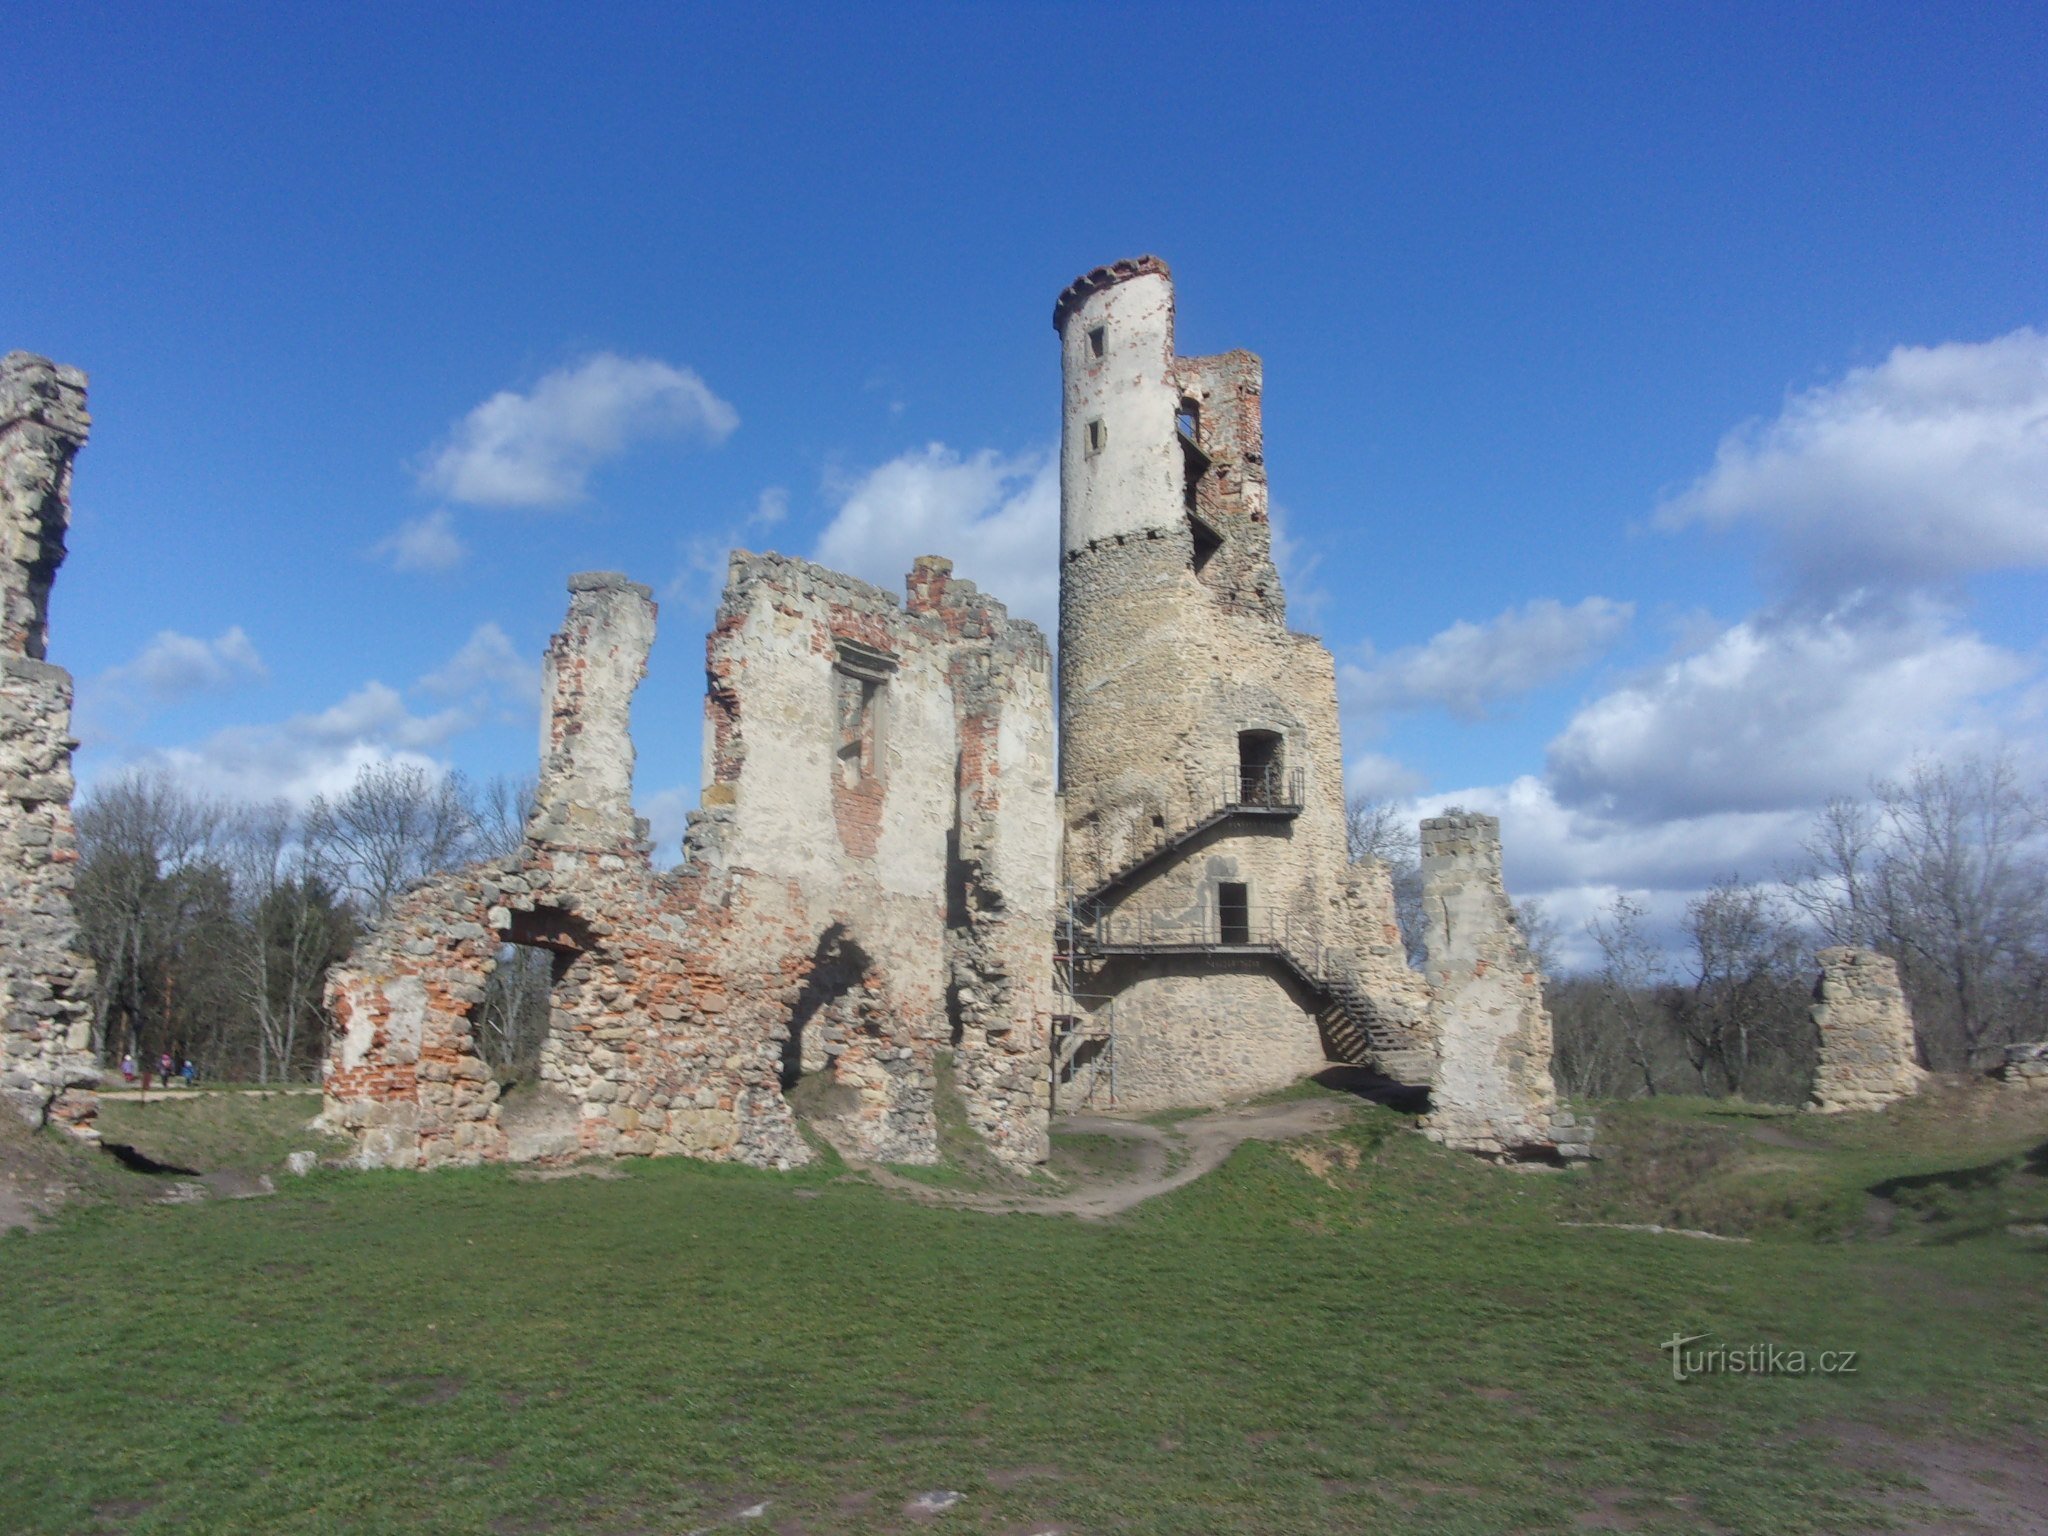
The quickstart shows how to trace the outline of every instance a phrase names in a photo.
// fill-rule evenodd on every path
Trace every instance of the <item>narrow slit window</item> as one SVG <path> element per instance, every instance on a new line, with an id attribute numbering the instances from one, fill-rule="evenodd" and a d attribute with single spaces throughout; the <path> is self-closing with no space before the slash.
<path id="1" fill-rule="evenodd" d="M 1103 358 L 1106 353 L 1106 326 L 1096 326 L 1087 332 L 1089 350 L 1092 357 L 1098 359 Z"/>
<path id="2" fill-rule="evenodd" d="M 1106 428 L 1104 422 L 1099 418 L 1089 420 L 1086 427 L 1087 452 L 1091 455 L 1100 453 L 1106 442 Z"/>

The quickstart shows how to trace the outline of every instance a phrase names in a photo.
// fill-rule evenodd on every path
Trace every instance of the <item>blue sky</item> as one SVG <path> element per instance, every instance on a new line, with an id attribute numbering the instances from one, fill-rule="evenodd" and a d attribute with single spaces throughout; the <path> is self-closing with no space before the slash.
<path id="1" fill-rule="evenodd" d="M 667 833 L 694 798 L 703 629 L 730 544 L 825 556 L 889 583 L 927 546 L 1029 612 L 1050 613 L 1058 388 L 1051 299 L 1086 267 L 1150 250 L 1175 267 L 1183 352 L 1247 346 L 1265 356 L 1268 469 L 1287 540 L 1292 612 L 1345 662 L 1347 754 L 1360 787 L 1502 812 L 1512 881 L 1575 919 L 1621 888 L 1670 913 L 1716 869 L 1768 873 L 1815 805 L 1927 752 L 2011 747 L 2040 768 L 2048 518 L 2048 138 L 2042 14 L 2033 6 L 1203 8 L 1040 5 L 810 8 L 73 6 L 11 37 L 0 80 L 23 129 L 0 171 L 12 217 L 0 339 L 87 369 L 97 428 L 78 470 L 72 552 L 54 598 L 52 656 L 77 674 L 84 782 L 154 759 L 217 791 L 304 796 L 392 753 L 488 775 L 533 767 L 533 669 L 575 569 L 620 568 L 656 587 L 664 626 L 638 707 L 639 799 Z"/>

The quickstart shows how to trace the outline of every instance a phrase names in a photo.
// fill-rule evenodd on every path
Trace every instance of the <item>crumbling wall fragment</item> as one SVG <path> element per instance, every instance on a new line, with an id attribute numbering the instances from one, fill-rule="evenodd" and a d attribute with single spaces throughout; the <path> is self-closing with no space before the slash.
<path id="1" fill-rule="evenodd" d="M 1998 1075 L 2005 1083 L 2024 1088 L 2048 1091 L 2048 1042 L 2036 1041 L 2005 1046 Z"/>
<path id="2" fill-rule="evenodd" d="M 72 898 L 77 852 L 71 812 L 71 677 L 45 660 L 50 586 L 64 557 L 73 460 L 89 433 L 84 374 L 25 352 L 0 357 L 0 1094 L 24 1117 L 87 1131 L 97 1106 L 90 1090 L 97 1080 L 90 1042 L 93 966 L 80 952 Z"/>
<path id="3" fill-rule="evenodd" d="M 1913 1024 L 1895 961 L 1877 952 L 1852 946 L 1833 946 L 1818 952 L 1821 969 L 1812 1012 L 1820 1040 L 1811 1108 L 1823 1112 L 1871 1110 L 1918 1092 L 1927 1074 L 1917 1065 Z"/>
<path id="4" fill-rule="evenodd" d="M 1499 822 L 1492 816 L 1462 813 L 1424 820 L 1421 831 L 1427 975 L 1436 995 L 1439 1058 L 1424 1133 L 1450 1146 L 1498 1157 L 1584 1155 L 1590 1144 L 1588 1128 L 1559 1106 L 1551 1073 L 1552 1029 L 1541 991 L 1542 980 L 1502 882 Z"/>
<path id="5" fill-rule="evenodd" d="M 705 787 L 676 871 L 654 873 L 644 824 L 632 816 L 629 711 L 654 631 L 648 590 L 608 573 L 573 578 L 568 619 L 548 650 L 540 790 L 524 846 L 515 857 L 451 874 L 407 895 L 329 981 L 336 1033 L 328 1064 L 326 1119 L 356 1137 L 360 1162 L 381 1166 L 672 1153 L 786 1168 L 810 1159 L 785 1094 L 807 1075 L 828 1077 L 846 1150 L 887 1161 L 928 1161 L 936 1157 L 936 1055 L 951 1048 L 970 1121 L 1000 1158 L 1026 1164 L 1045 1157 L 1053 844 L 1050 674 L 1044 639 L 934 561 L 919 562 L 908 613 L 889 593 L 805 562 L 736 553 L 707 652 Z M 550 1024 L 536 1084 L 503 1095 L 476 1052 L 471 1019 L 503 943 L 534 944 L 555 956 Z"/>

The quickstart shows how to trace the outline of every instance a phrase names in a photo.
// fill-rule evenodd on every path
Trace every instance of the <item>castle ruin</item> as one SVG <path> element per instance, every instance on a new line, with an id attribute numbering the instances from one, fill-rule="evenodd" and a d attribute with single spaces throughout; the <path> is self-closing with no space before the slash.
<path id="1" fill-rule="evenodd" d="M 1054 1100 L 1139 1111 L 1205 1105 L 1279 1088 L 1337 1062 L 1435 1093 L 1429 1130 L 1447 1143 L 1499 1156 L 1571 1154 L 1586 1139 L 1555 1103 L 1538 979 L 1500 886 L 1497 826 L 1469 817 L 1456 846 L 1429 830 L 1430 976 L 1408 966 L 1386 867 L 1348 858 L 1334 659 L 1314 638 L 1289 630 L 1268 517 L 1258 357 L 1177 355 L 1171 275 L 1150 256 L 1092 271 L 1055 304 L 1063 374 L 1058 692 L 1045 636 L 931 556 L 915 562 L 904 598 L 800 560 L 735 552 L 706 651 L 701 805 L 689 817 L 679 867 L 659 872 L 632 800 L 631 712 L 656 628 L 650 591 L 611 572 L 571 578 L 567 619 L 546 652 L 537 803 L 517 853 L 429 878 L 402 894 L 329 977 L 324 1123 L 353 1139 L 358 1164 L 397 1167 L 669 1153 L 787 1168 L 811 1158 L 790 1100 L 809 1078 L 824 1134 L 853 1155 L 903 1163 L 937 1158 L 938 1096 L 948 1085 L 993 1156 L 1020 1167 L 1044 1160 Z M 0 580 L 0 772 L 11 807 L 0 843 L 0 980 L 6 999 L 6 1092 L 34 1117 L 90 1117 L 89 964 L 74 951 L 68 676 L 42 659 L 49 586 L 62 554 L 71 459 L 86 436 L 82 375 L 13 353 L 0 376 L 0 504 L 9 541 Z M 535 1084 L 500 1085 L 479 1052 L 475 1018 L 506 945 L 534 946 L 551 956 L 550 1018 Z"/>
<path id="2" fill-rule="evenodd" d="M 393 1166 L 668 1152 L 786 1167 L 809 1158 L 787 1096 L 807 1076 L 836 1089 L 832 1138 L 859 1156 L 932 1161 L 942 1051 L 972 1127 L 999 1158 L 1022 1167 L 1043 1159 L 1053 1099 L 1139 1111 L 1208 1104 L 1280 1088 L 1337 1061 L 1438 1090 L 1432 1135 L 1503 1157 L 1583 1150 L 1548 1078 L 1548 1021 L 1500 884 L 1497 827 L 1484 854 L 1430 864 L 1432 899 L 1461 915 L 1435 987 L 1407 964 L 1387 868 L 1348 859 L 1334 660 L 1314 638 L 1290 631 L 1271 551 L 1256 356 L 1179 357 L 1166 266 L 1144 257 L 1088 273 L 1054 307 L 1063 365 L 1060 674 L 1056 706 L 1045 639 L 932 557 L 916 562 L 906 601 L 804 561 L 736 553 L 707 649 L 703 788 L 677 870 L 658 874 L 632 807 L 629 709 L 655 629 L 649 592 L 613 574 L 574 577 L 568 621 L 549 649 L 538 808 L 517 856 L 438 877 L 411 891 L 331 978 L 326 1122 L 355 1138 L 360 1163 Z M 504 1095 L 479 1056 L 470 1021 L 503 944 L 550 950 L 555 977 L 538 1087 Z"/>
<path id="3" fill-rule="evenodd" d="M 78 853 L 70 810 L 72 677 L 46 659 L 49 597 L 55 575 L 65 556 L 73 460 L 89 434 L 85 374 L 18 350 L 0 358 L 0 622 L 0 911 L 0 1095 L 30 1121 L 87 1130 L 97 1108 L 91 1089 L 98 1082 L 90 1042 L 93 967 L 79 951 L 72 895 Z"/>

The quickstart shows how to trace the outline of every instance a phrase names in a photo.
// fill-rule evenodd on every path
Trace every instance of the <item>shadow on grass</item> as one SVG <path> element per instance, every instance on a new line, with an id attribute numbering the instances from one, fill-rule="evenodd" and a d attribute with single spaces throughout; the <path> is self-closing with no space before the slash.
<path id="1" fill-rule="evenodd" d="M 1956 1169 L 1895 1177 L 1869 1186 L 1867 1193 L 1918 1219 L 1925 1230 L 1924 1242 L 1944 1246 L 2004 1230 L 2019 1214 L 2010 1207 L 2015 1194 L 2031 1193 L 2014 1188 L 2016 1181 L 2048 1178 L 2048 1140 L 2024 1153 Z"/>
<path id="2" fill-rule="evenodd" d="M 1312 1076 L 1309 1080 L 1325 1088 L 1383 1106 L 1405 1114 L 1426 1114 L 1430 1104 L 1429 1088 L 1396 1082 L 1364 1066 L 1333 1065 Z"/>
<path id="3" fill-rule="evenodd" d="M 196 1178 L 202 1174 L 200 1170 L 160 1161 L 129 1144 L 101 1141 L 100 1148 L 124 1167 L 135 1172 L 152 1175 L 170 1175 Z"/>

